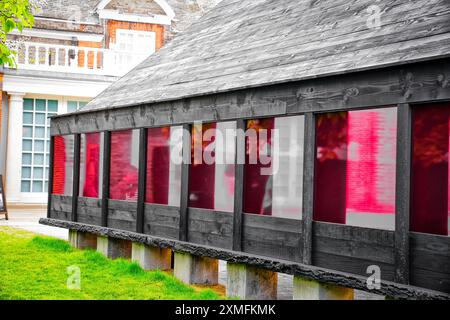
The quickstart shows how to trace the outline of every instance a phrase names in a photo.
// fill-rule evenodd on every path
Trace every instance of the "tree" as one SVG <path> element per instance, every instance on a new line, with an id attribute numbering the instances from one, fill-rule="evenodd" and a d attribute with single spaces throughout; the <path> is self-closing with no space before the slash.
<path id="1" fill-rule="evenodd" d="M 0 65 L 6 64 L 10 66 L 15 66 L 15 57 L 17 54 L 14 43 L 7 40 L 7 36 L 12 30 L 16 29 L 22 32 L 24 28 L 32 28 L 34 24 L 34 18 L 33 13 L 44 5 L 45 0 L 1 0 L 0 3 Z"/>

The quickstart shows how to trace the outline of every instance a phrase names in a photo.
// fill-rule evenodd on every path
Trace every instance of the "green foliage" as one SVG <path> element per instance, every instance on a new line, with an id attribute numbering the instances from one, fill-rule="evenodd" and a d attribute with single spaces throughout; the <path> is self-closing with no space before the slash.
<path id="1" fill-rule="evenodd" d="M 37 4 L 28 0 L 1 0 L 0 3 L 0 65 L 6 64 L 10 66 L 15 66 L 15 57 L 18 53 L 10 47 L 7 42 L 7 36 L 12 30 L 17 29 L 22 32 L 24 28 L 31 28 L 34 24 L 33 10 L 37 8 Z"/>
<path id="2" fill-rule="evenodd" d="M 68 299 L 73 300 L 126 300 L 130 299 L 145 300 L 217 299 L 221 298 L 216 292 L 210 289 L 196 288 L 185 285 L 169 274 L 159 271 L 146 272 L 138 264 L 122 259 L 112 260 L 108 259 L 96 251 L 74 249 L 65 241 L 49 237 L 36 236 L 32 233 L 8 227 L 0 227 L 0 300 L 18 299 L 23 300 L 39 300 L 43 299 L 58 300 Z M 68 276 L 67 269 L 70 265 L 80 267 L 81 283 L 81 290 L 67 289 L 67 282 Z"/>

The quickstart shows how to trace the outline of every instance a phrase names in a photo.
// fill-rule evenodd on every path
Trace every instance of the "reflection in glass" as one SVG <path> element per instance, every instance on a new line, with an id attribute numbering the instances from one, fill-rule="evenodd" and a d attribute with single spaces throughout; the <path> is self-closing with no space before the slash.
<path id="1" fill-rule="evenodd" d="M 295 219 L 301 219 L 302 215 L 303 159 L 304 125 L 304 116 L 299 116 L 250 120 L 247 124 L 246 141 L 246 151 L 244 183 L 244 213 L 258 214 Z"/>
<path id="2" fill-rule="evenodd" d="M 124 130 L 124 131 L 111 132 L 111 148 L 110 171 L 110 199 L 119 200 L 137 200 L 138 182 L 139 145 L 139 130 Z"/>
<path id="3" fill-rule="evenodd" d="M 450 103 L 416 107 L 413 111 L 413 123 L 412 127 L 413 141 L 412 167 L 411 204 L 411 208 L 410 227 L 411 231 L 443 235 L 450 235 L 449 202 L 449 164 L 448 160 L 449 148 L 449 129 Z"/>
<path id="4" fill-rule="evenodd" d="M 228 212 L 233 212 L 234 203 L 235 142 L 236 122 L 224 122 L 222 123 L 200 124 L 194 124 L 192 131 L 192 163 L 190 168 L 189 191 L 189 206 L 197 208 L 211 209 Z"/>
<path id="5" fill-rule="evenodd" d="M 182 141 L 182 127 L 163 127 L 161 128 L 149 128 L 147 132 L 148 137 L 147 152 L 147 167 L 146 190 L 146 202 L 150 203 L 166 205 L 179 206 L 181 182 L 181 164 L 171 158 L 172 150 L 177 147 L 181 149 Z"/>
<path id="6" fill-rule="evenodd" d="M 314 220 L 319 221 L 392 230 L 394 229 L 395 195 L 396 137 L 396 108 L 384 108 L 382 109 L 342 112 L 317 115 L 316 128 L 316 137 L 317 153 L 315 169 L 315 185 Z"/>
<path id="7" fill-rule="evenodd" d="M 53 194 L 64 195 L 72 196 L 73 180 L 73 166 L 74 144 L 74 137 L 71 135 L 67 136 L 54 136 L 54 143 L 53 184 L 52 190 Z"/>
<path id="8" fill-rule="evenodd" d="M 102 191 L 102 180 L 103 158 L 103 134 L 99 133 L 90 133 L 86 134 L 82 134 L 81 137 L 80 162 L 80 195 L 84 197 L 99 198 Z"/>

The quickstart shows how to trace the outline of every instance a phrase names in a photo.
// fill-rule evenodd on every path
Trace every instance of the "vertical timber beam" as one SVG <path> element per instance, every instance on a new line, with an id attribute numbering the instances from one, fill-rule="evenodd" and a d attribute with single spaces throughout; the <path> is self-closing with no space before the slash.
<path id="1" fill-rule="evenodd" d="M 54 151 L 54 136 L 51 136 L 50 139 L 49 161 L 49 165 L 48 188 L 48 193 L 47 214 L 47 218 L 51 218 L 52 197 L 53 189 L 53 181 Z"/>
<path id="2" fill-rule="evenodd" d="M 110 182 L 110 168 L 111 146 L 111 131 L 104 131 L 104 145 L 103 160 L 102 195 L 102 208 L 101 212 L 102 218 L 102 226 L 107 228 L 108 213 L 108 209 Z"/>
<path id="3" fill-rule="evenodd" d="M 312 265 L 312 243 L 313 237 L 312 238 L 314 198 L 314 176 L 316 152 L 315 121 L 315 115 L 312 113 L 306 113 L 305 116 L 304 150 L 303 186 L 303 207 L 301 247 L 302 253 L 302 262 L 305 264 Z"/>
<path id="4" fill-rule="evenodd" d="M 137 210 L 136 233 L 144 233 L 144 219 L 145 209 L 146 187 L 146 182 L 147 160 L 147 129 L 141 127 L 140 131 L 139 154 L 139 162 L 138 193 L 137 206 Z"/>
<path id="5" fill-rule="evenodd" d="M 409 239 L 410 195 L 411 165 L 412 135 L 412 112 L 410 104 L 399 104 L 397 111 L 397 148 L 396 171 L 396 202 L 395 225 L 395 239 L 394 243 L 395 259 L 395 272 L 394 281 L 404 284 L 409 284 Z"/>
<path id="6" fill-rule="evenodd" d="M 80 156 L 81 138 L 81 134 L 75 134 L 74 139 L 74 155 L 73 172 L 73 176 L 72 199 L 72 209 L 71 220 L 75 223 L 78 219 L 77 215 L 78 211 L 78 204 L 79 188 L 80 176 L 79 178 L 80 170 Z"/>
<path id="7" fill-rule="evenodd" d="M 188 217 L 189 195 L 189 175 L 191 159 L 192 150 L 191 134 L 191 130 L 192 126 L 189 124 L 185 124 L 183 127 L 182 150 L 183 159 L 181 175 L 180 214 L 179 236 L 179 240 L 184 241 L 188 241 Z"/>
<path id="8" fill-rule="evenodd" d="M 233 229 L 233 251 L 242 251 L 242 224 L 243 206 L 244 196 L 243 192 L 244 188 L 244 179 L 245 147 L 245 142 L 246 120 L 242 119 L 238 119 L 236 123 L 236 134 L 235 167 L 235 175 L 234 198 L 234 206 Z"/>

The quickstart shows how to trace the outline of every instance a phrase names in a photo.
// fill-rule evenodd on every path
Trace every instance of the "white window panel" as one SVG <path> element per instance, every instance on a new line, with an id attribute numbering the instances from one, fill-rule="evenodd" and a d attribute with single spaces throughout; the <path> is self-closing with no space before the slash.
<path id="1" fill-rule="evenodd" d="M 58 110 L 58 101 L 54 100 L 36 99 L 24 99 L 23 141 L 22 142 L 22 168 L 21 191 L 24 192 L 38 193 L 47 192 L 48 186 L 48 175 L 49 157 L 50 137 L 49 133 L 50 121 L 46 120 L 49 116 L 57 114 Z"/>

